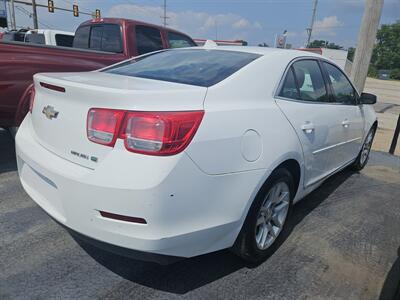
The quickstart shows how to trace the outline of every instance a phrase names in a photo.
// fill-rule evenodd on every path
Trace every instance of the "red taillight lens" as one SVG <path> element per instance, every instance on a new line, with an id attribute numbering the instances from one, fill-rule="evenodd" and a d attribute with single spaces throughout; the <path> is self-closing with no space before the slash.
<path id="1" fill-rule="evenodd" d="M 136 112 L 93 108 L 88 112 L 87 133 L 89 140 L 105 145 L 114 146 L 117 137 L 124 139 L 124 143 L 127 150 L 138 153 L 152 155 L 174 155 L 184 150 L 193 138 L 200 124 L 205 111 L 165 112 Z"/>
<path id="2" fill-rule="evenodd" d="M 114 146 L 116 140 L 118 136 L 119 129 L 124 115 L 125 114 L 123 111 L 107 109 L 94 108 L 89 110 L 87 122 L 87 136 L 90 141 L 104 145 L 110 146 Z"/>
<path id="3" fill-rule="evenodd" d="M 189 111 L 187 112 L 128 112 L 126 116 L 124 130 L 120 136 L 124 138 L 126 149 L 133 152 L 155 155 L 172 155 L 180 152 L 190 143 L 200 124 L 204 113 L 203 111 Z"/>
<path id="4" fill-rule="evenodd" d="M 32 113 L 35 97 L 35 89 L 32 85 L 32 87 L 30 91 L 29 106 L 29 112 Z"/>

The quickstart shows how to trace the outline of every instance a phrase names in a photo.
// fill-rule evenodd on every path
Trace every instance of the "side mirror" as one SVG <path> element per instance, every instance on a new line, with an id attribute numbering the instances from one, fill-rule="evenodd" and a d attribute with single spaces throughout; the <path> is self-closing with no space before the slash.
<path id="1" fill-rule="evenodd" d="M 359 99 L 359 103 L 361 104 L 365 104 L 370 105 L 375 104 L 377 101 L 377 96 L 373 94 L 367 93 L 362 93 Z"/>

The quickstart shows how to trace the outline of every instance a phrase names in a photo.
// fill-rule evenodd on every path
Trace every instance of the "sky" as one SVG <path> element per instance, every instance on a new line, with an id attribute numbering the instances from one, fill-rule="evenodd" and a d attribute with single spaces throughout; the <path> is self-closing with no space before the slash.
<path id="1" fill-rule="evenodd" d="M 304 46 L 307 38 L 306 29 L 310 25 L 313 5 L 313 0 L 167 0 L 167 6 L 168 26 L 186 33 L 193 38 L 219 39 L 228 40 L 242 39 L 248 41 L 251 46 L 263 43 L 273 46 L 276 34 L 281 34 L 284 30 L 288 31 L 287 42 L 296 47 Z M 319 0 L 312 39 L 320 39 L 335 43 L 345 47 L 356 46 L 358 33 L 364 9 L 365 0 Z M 100 8 L 102 17 L 119 17 L 135 19 L 156 24 L 162 24 L 163 0 L 54 0 L 55 6 L 72 8 L 72 4 L 77 4 L 80 11 L 91 12 Z M 41 28 L 46 28 L 75 31 L 79 24 L 91 17 L 84 14 L 74 18 L 72 13 L 57 11 L 53 14 L 48 12 L 46 8 L 38 8 L 38 15 Z M 400 0 L 385 0 L 380 24 L 388 24 L 400 20 Z M 16 4 L 17 26 L 32 26 L 32 20 L 29 16 L 32 7 L 21 4 Z M 39 3 L 47 5 L 47 0 L 35 0 Z"/>

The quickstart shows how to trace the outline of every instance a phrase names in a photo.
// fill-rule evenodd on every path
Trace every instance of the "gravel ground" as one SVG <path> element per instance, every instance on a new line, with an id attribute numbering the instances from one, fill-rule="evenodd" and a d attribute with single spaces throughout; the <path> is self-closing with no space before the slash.
<path id="1" fill-rule="evenodd" d="M 400 158 L 379 152 L 373 152 L 367 168 L 359 174 L 344 170 L 327 181 L 323 185 L 296 206 L 290 223 L 292 230 L 283 245 L 265 262 L 257 267 L 245 265 L 228 251 L 222 251 L 164 266 L 132 260 L 108 253 L 73 239 L 68 233 L 45 214 L 24 192 L 19 182 L 16 168 L 13 143 L 7 132 L 0 130 L 0 299 L 69 299 L 73 298 L 144 299 L 316 299 L 394 299 L 400 280 Z"/>

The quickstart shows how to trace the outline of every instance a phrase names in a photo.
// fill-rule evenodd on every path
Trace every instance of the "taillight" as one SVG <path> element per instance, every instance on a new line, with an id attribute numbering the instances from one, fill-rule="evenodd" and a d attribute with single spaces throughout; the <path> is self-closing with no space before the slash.
<path id="1" fill-rule="evenodd" d="M 89 110 L 87 121 L 87 135 L 89 140 L 93 142 L 108 146 L 114 146 L 116 140 L 118 136 L 119 129 L 124 115 L 123 111 L 107 109 L 94 108 Z"/>
<path id="2" fill-rule="evenodd" d="M 133 152 L 156 155 L 171 155 L 179 153 L 189 144 L 197 130 L 204 114 L 204 111 L 189 111 L 187 112 L 127 112 L 121 136 L 124 140 L 126 149 Z"/>
<path id="3" fill-rule="evenodd" d="M 88 119 L 88 137 L 91 141 L 109 146 L 113 146 L 117 137 L 124 139 L 125 148 L 129 151 L 143 154 L 154 155 L 160 155 L 164 156 L 177 154 L 185 149 L 194 136 L 200 124 L 205 111 L 164 112 L 139 112 L 99 109 L 98 108 L 89 110 Z M 97 137 L 93 138 L 96 133 Z"/>
<path id="4" fill-rule="evenodd" d="M 29 112 L 32 113 L 35 97 L 35 89 L 32 85 L 32 87 L 30 91 L 29 106 Z"/>

